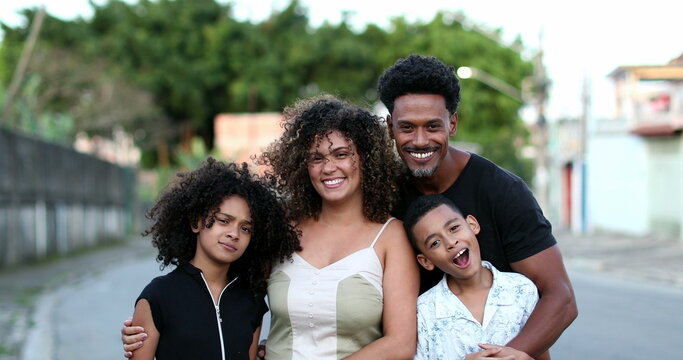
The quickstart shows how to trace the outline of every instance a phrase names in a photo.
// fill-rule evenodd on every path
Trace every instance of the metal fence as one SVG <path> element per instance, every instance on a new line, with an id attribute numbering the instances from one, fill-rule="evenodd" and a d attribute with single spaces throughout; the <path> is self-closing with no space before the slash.
<path id="1" fill-rule="evenodd" d="M 135 169 L 118 166 L 60 145 L 49 143 L 0 128 L 0 268 L 40 259 L 52 254 L 62 254 L 101 242 L 126 237 L 133 229 L 135 198 Z"/>

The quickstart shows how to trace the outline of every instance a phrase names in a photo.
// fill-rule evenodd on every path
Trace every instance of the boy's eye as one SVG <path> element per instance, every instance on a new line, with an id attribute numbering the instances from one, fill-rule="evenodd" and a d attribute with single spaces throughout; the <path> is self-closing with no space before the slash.
<path id="1" fill-rule="evenodd" d="M 440 241 L 441 240 L 434 240 L 434 241 L 430 243 L 429 248 L 433 248 L 438 245 L 439 245 Z"/>
<path id="2" fill-rule="evenodd" d="M 451 225 L 450 231 L 453 232 L 457 231 L 459 229 L 460 225 L 453 225 L 452 227 Z"/>

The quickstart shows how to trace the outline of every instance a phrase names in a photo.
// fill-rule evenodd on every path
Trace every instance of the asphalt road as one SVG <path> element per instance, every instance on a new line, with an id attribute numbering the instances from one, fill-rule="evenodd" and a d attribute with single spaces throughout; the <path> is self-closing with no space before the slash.
<path id="1" fill-rule="evenodd" d="M 680 307 L 683 302 L 683 289 L 657 285 L 650 285 L 606 276 L 599 273 L 570 269 L 570 273 L 575 289 L 580 311 L 579 317 L 550 351 L 554 360 L 593 359 L 655 359 L 680 358 L 680 341 L 683 337 L 683 318 Z M 122 349 L 119 336 L 122 321 L 132 314 L 134 301 L 143 287 L 154 277 L 162 274 L 151 256 L 121 262 L 84 277 L 76 283 L 65 286 L 41 297 L 34 315 L 34 325 L 30 331 L 22 359 L 27 360 L 77 360 L 81 359 L 98 360 L 122 358 Z"/>

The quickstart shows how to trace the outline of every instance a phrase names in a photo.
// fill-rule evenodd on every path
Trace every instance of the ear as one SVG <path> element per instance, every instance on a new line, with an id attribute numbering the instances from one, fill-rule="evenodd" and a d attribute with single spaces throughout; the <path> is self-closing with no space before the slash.
<path id="1" fill-rule="evenodd" d="M 450 127 L 449 132 L 449 136 L 451 137 L 455 136 L 457 131 L 458 115 L 459 114 L 455 113 L 450 116 L 449 121 Z"/>
<path id="2" fill-rule="evenodd" d="M 418 254 L 416 257 L 419 264 L 427 270 L 430 271 L 434 269 L 434 266 L 432 262 L 423 254 Z"/>
<path id="3" fill-rule="evenodd" d="M 190 224 L 193 233 L 199 233 L 200 231 L 200 227 L 202 226 L 201 221 L 202 220 L 197 220 L 197 221 Z"/>
<path id="4" fill-rule="evenodd" d="M 478 235 L 480 231 L 480 225 L 474 216 L 470 215 L 469 214 L 466 218 L 466 222 L 468 223 L 472 231 L 475 235 Z"/>
<path id="5" fill-rule="evenodd" d="M 393 128 L 393 120 L 391 116 L 391 114 L 387 114 L 386 117 L 386 121 L 389 132 L 390 138 L 393 139 L 394 139 Z"/>

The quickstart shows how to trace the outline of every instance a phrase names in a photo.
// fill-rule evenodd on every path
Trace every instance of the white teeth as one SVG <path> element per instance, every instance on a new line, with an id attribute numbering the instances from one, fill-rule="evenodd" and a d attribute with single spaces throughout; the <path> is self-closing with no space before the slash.
<path id="1" fill-rule="evenodd" d="M 431 152 L 423 153 L 416 153 L 412 152 L 409 154 L 413 157 L 421 159 L 427 158 L 433 155 L 434 153 L 432 150 Z"/>
<path id="2" fill-rule="evenodd" d="M 343 179 L 339 178 L 335 178 L 337 179 L 327 180 L 323 181 L 324 184 L 329 185 L 334 185 L 339 183 L 342 182 Z"/>
<path id="3" fill-rule="evenodd" d="M 456 259 L 464 253 L 467 249 L 463 249 L 453 258 Z"/>

